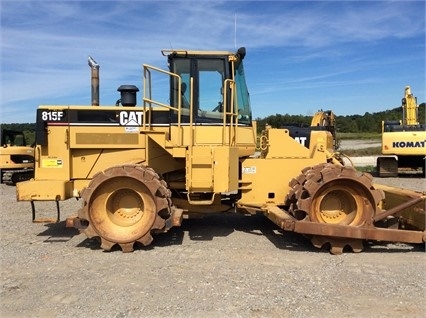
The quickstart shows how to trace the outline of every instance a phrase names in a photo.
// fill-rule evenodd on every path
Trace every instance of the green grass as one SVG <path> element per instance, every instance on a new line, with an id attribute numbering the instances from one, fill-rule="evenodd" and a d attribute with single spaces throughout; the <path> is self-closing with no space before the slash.
<path id="1" fill-rule="evenodd" d="M 365 172 L 372 173 L 376 172 L 376 167 L 374 166 L 358 166 L 354 168 L 356 169 L 356 170 L 361 172 Z"/>
<path id="2" fill-rule="evenodd" d="M 381 147 L 368 147 L 370 148 L 355 149 L 351 149 L 340 151 L 344 154 L 351 157 L 352 156 L 362 157 L 363 156 L 371 156 L 380 155 L 381 153 Z"/>

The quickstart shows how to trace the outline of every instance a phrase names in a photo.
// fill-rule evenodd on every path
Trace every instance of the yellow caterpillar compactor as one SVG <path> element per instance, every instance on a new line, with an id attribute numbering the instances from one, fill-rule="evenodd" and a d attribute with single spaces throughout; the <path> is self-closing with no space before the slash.
<path id="1" fill-rule="evenodd" d="M 411 91 L 410 86 L 406 86 L 404 96 L 402 99 L 402 107 L 403 119 L 395 121 L 388 120 L 382 122 L 382 154 L 387 156 L 378 157 L 377 162 L 377 169 L 381 177 L 396 177 L 400 173 L 411 173 L 420 170 L 425 177 L 426 169 L 425 163 L 426 153 L 426 123 L 420 124 L 418 117 L 418 106 L 417 101 Z"/>
<path id="2" fill-rule="evenodd" d="M 361 251 L 365 240 L 395 241 L 422 244 L 425 240 L 425 196 L 420 193 L 372 184 L 372 176 L 341 164 L 333 151 L 333 134 L 327 129 L 312 129 L 303 143 L 292 136 L 291 128 L 265 128 L 260 136 L 256 137 L 256 123 L 252 118 L 243 65 L 246 49 L 241 47 L 237 52 L 170 50 L 161 51 L 168 58 L 169 70 L 164 70 L 143 64 L 143 91 L 142 106 L 137 106 L 137 86 L 123 85 L 118 88 L 121 95 L 115 106 L 99 106 L 99 65 L 89 58 L 92 74 L 92 106 L 40 106 L 37 111 L 35 159 L 35 178 L 17 184 L 17 200 L 32 202 L 33 221 L 37 221 L 34 201 L 56 201 L 60 220 L 58 201 L 81 197 L 83 203 L 76 217 L 67 219 L 67 225 L 77 227 L 89 237 L 99 237 L 102 249 L 108 251 L 117 243 L 124 253 L 134 251 L 135 244 L 150 245 L 155 233 L 164 232 L 191 216 L 225 212 L 263 214 L 283 230 L 305 234 L 316 247 L 328 246 L 331 253 L 340 254 L 346 246 L 357 252 Z M 162 81 L 167 83 L 165 102 L 155 96 Z"/>

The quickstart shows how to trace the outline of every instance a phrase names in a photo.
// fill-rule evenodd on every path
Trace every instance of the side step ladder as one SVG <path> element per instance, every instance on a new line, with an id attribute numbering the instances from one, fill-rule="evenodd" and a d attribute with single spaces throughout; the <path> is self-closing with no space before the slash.
<path id="1" fill-rule="evenodd" d="M 31 205 L 32 213 L 32 222 L 35 223 L 59 223 L 60 221 L 60 208 L 59 201 L 57 200 L 55 200 L 56 205 L 56 209 L 57 215 L 56 219 L 52 218 L 36 218 L 36 211 L 34 201 L 30 201 Z"/>

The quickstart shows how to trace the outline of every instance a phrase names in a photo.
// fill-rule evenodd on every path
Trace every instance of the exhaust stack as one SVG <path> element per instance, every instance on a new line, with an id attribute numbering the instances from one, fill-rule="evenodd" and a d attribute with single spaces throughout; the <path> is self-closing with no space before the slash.
<path id="1" fill-rule="evenodd" d="M 99 65 L 90 55 L 88 59 L 88 64 L 91 68 L 91 92 L 92 106 L 99 106 Z"/>

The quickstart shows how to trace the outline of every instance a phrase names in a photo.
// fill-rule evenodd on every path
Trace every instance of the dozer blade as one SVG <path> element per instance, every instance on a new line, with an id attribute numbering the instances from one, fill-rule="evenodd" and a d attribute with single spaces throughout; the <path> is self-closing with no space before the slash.
<path id="1" fill-rule="evenodd" d="M 387 210 L 394 209 L 414 199 L 419 198 L 419 202 L 407 208 L 401 209 L 393 215 L 399 217 L 401 225 L 405 228 L 423 231 L 426 229 L 425 222 L 426 212 L 426 193 L 422 194 L 414 191 L 378 184 L 374 184 L 375 189 L 381 189 L 385 194 L 385 199 L 382 204 L 382 210 Z"/>

